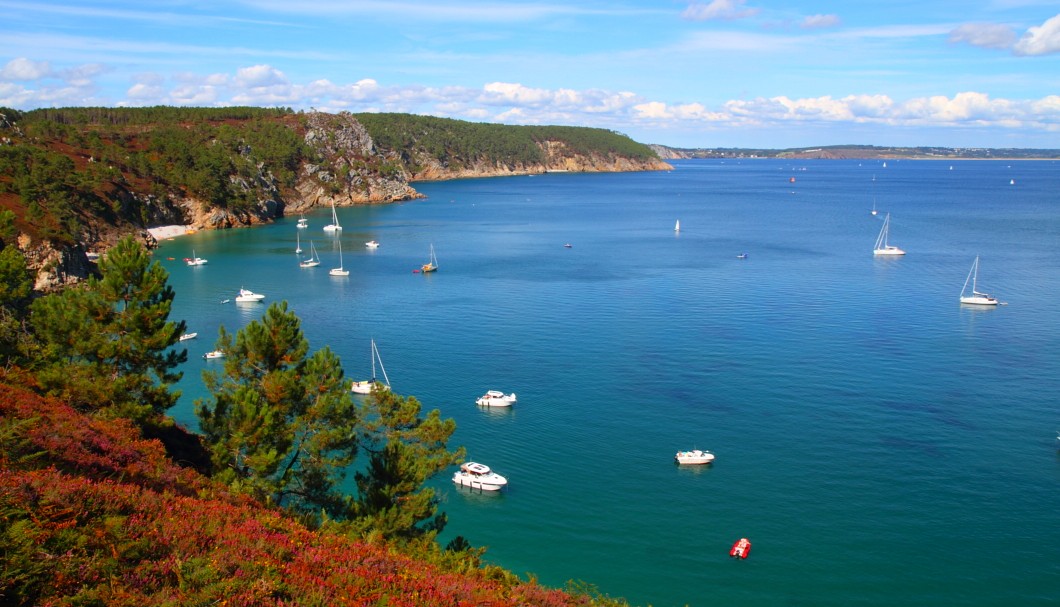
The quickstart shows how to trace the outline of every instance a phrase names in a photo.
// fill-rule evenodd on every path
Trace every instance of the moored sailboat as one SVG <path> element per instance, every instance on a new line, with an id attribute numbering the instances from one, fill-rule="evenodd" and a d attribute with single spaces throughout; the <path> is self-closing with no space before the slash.
<path id="1" fill-rule="evenodd" d="M 889 213 L 885 215 L 884 222 L 874 247 L 874 255 L 885 256 L 892 256 L 905 255 L 905 251 L 893 245 L 888 245 L 889 225 Z"/>
<path id="2" fill-rule="evenodd" d="M 319 265 L 320 261 L 317 252 L 315 248 L 315 244 L 311 240 L 311 252 L 310 257 L 300 262 L 300 267 L 305 268 L 314 267 Z"/>
<path id="3" fill-rule="evenodd" d="M 438 269 L 438 264 L 437 259 L 435 255 L 433 244 L 431 244 L 430 247 L 429 261 L 421 266 L 421 272 L 426 273 L 433 272 Z"/>
<path id="4" fill-rule="evenodd" d="M 343 266 L 341 239 L 338 243 L 339 248 L 340 264 L 338 268 L 334 268 L 329 271 L 330 276 L 349 276 L 349 271 L 344 269 Z"/>
<path id="5" fill-rule="evenodd" d="M 385 381 L 384 385 L 387 390 L 391 388 L 390 383 L 382 364 L 378 349 L 373 338 L 371 341 L 371 352 L 372 378 L 369 380 L 353 381 L 351 385 L 351 391 L 358 394 L 370 394 L 373 390 L 378 382 L 376 378 L 376 363 L 378 362 L 379 368 L 383 375 Z"/>
<path id="6" fill-rule="evenodd" d="M 995 306 L 999 303 L 996 298 L 986 293 L 979 292 L 977 289 L 977 278 L 979 263 L 979 256 L 976 256 L 971 269 L 962 288 L 960 299 L 960 304 Z M 970 280 L 972 287 L 970 295 L 965 294 Z"/>

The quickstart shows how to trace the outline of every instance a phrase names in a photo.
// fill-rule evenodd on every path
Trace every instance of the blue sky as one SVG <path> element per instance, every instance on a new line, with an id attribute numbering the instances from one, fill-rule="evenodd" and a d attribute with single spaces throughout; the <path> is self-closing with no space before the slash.
<path id="1" fill-rule="evenodd" d="M 0 0 L 0 105 L 20 109 L 69 106 L 246 105 L 359 112 L 376 111 L 408 112 L 484 122 L 594 126 L 622 132 L 638 141 L 682 147 L 799 147 L 842 144 L 1060 148 L 1060 4 L 1055 0 L 843 0 L 536 0 L 504 2 L 459 0 L 99 0 Z"/>

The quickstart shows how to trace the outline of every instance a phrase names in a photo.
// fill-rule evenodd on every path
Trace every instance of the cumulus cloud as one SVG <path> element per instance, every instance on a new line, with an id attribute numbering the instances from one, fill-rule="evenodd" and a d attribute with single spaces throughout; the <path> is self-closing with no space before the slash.
<path id="1" fill-rule="evenodd" d="M 834 27 L 840 25 L 841 21 L 837 15 L 833 14 L 823 15 L 819 14 L 805 17 L 800 24 L 800 27 L 804 29 L 818 29 Z"/>
<path id="2" fill-rule="evenodd" d="M 1010 48 L 1016 40 L 1017 34 L 1011 27 L 1001 24 L 979 23 L 970 23 L 961 25 L 950 32 L 948 39 L 949 43 L 965 43 L 970 45 L 984 48 L 1005 49 Z"/>
<path id="3" fill-rule="evenodd" d="M 1015 45 L 1014 52 L 1020 55 L 1042 55 L 1060 52 L 1060 13 L 1044 22 L 1040 27 L 1030 27 L 1027 31 Z"/>
<path id="4" fill-rule="evenodd" d="M 12 82 L 17 81 L 33 81 L 42 79 L 53 75 L 50 66 L 48 62 L 38 62 L 25 58 L 17 58 L 8 62 L 0 71 L 0 80 Z"/>
<path id="5" fill-rule="evenodd" d="M 694 2 L 688 6 L 682 14 L 682 18 L 694 21 L 715 20 L 713 19 L 732 20 L 750 17 L 760 13 L 758 8 L 744 8 L 745 0 L 713 0 L 708 4 Z"/>
<path id="6" fill-rule="evenodd" d="M 286 85 L 288 82 L 283 73 L 268 65 L 258 65 L 250 67 L 242 68 L 238 69 L 235 78 L 237 85 L 245 87 L 269 87 L 279 85 Z"/>

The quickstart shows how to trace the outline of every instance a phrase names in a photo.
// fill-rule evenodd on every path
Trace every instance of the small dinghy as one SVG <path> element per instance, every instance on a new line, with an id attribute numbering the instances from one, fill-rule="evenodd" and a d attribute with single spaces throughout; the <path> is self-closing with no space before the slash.
<path id="1" fill-rule="evenodd" d="M 741 538 L 735 542 L 730 550 L 730 556 L 734 558 L 745 559 L 749 556 L 751 545 L 750 541 L 746 538 Z"/>

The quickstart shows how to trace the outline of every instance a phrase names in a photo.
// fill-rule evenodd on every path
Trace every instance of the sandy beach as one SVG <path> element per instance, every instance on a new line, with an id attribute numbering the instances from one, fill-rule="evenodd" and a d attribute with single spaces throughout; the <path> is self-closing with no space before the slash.
<path id="1" fill-rule="evenodd" d="M 148 228 L 148 232 L 158 241 L 195 232 L 189 226 L 183 225 L 170 225 L 168 226 L 161 226 L 152 228 Z"/>

